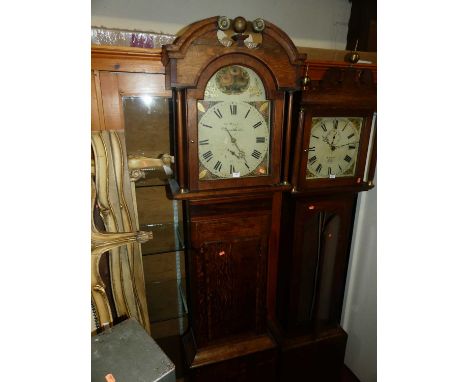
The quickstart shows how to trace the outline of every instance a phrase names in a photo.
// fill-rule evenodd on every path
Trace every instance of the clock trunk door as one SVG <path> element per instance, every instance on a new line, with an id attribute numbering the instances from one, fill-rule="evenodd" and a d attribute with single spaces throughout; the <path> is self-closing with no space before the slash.
<path id="1" fill-rule="evenodd" d="M 190 282 L 194 330 L 198 346 L 205 346 L 229 338 L 240 338 L 265 332 L 266 292 L 266 279 L 269 233 L 271 225 L 271 215 L 265 211 L 260 213 L 243 213 L 239 216 L 206 216 L 194 219 L 191 225 L 192 248 L 189 261 L 192 274 Z"/>
<path id="2" fill-rule="evenodd" d="M 347 269 L 350 236 L 352 231 L 352 220 L 355 201 L 355 197 L 349 196 L 336 199 L 302 199 L 298 200 L 295 207 L 294 230 L 292 247 L 293 251 L 291 273 L 290 277 L 292 281 L 289 296 L 290 305 L 288 321 L 288 326 L 292 331 L 313 328 L 320 331 L 339 325 L 344 287 L 344 282 Z"/>

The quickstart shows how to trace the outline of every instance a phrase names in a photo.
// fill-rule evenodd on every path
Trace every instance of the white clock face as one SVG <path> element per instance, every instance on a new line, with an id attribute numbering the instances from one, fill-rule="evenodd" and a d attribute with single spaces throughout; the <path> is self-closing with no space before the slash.
<path id="1" fill-rule="evenodd" d="M 306 179 L 327 178 L 354 176 L 355 174 L 363 118 L 349 117 L 324 117 L 320 118 L 313 118 L 309 143 L 307 163 Z"/>
<path id="2" fill-rule="evenodd" d="M 231 101 L 198 101 L 198 133 L 199 175 L 200 180 L 235 178 L 251 176 L 261 176 L 268 175 L 268 169 L 270 138 L 269 119 L 269 101 L 251 102 L 244 102 L 236 100 Z"/>

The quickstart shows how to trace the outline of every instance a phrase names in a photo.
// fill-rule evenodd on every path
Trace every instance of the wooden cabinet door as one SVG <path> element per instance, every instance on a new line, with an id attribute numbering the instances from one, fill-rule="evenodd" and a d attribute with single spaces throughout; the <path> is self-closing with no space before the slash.
<path id="1" fill-rule="evenodd" d="M 293 200 L 293 226 L 289 228 L 293 230 L 290 236 L 290 254 L 282 253 L 282 263 L 288 262 L 286 258 L 290 256 L 289 272 L 280 277 L 280 285 L 289 285 L 287 295 L 278 308 L 287 310 L 287 314 L 282 314 L 288 331 L 307 331 L 314 330 L 321 331 L 338 326 L 340 321 L 342 302 L 346 277 L 354 211 L 355 195 L 324 198 L 302 198 Z"/>
<path id="2" fill-rule="evenodd" d="M 255 214 L 226 217 L 208 217 L 191 223 L 192 237 L 192 250 L 190 254 L 191 271 L 190 288 L 192 304 L 194 331 L 198 346 L 203 346 L 225 339 L 265 333 L 266 301 L 266 278 L 269 234 L 271 222 L 269 214 Z"/>

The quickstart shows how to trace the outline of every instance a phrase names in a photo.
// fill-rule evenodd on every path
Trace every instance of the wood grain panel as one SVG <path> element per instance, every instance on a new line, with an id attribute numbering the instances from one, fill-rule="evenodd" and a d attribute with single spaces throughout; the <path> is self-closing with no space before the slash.
<path id="1" fill-rule="evenodd" d="M 118 73 L 119 91 L 124 95 L 139 95 L 144 94 L 168 97 L 172 97 L 172 91 L 165 88 L 165 76 L 162 74 L 129 73 L 128 73 Z"/>
<path id="2" fill-rule="evenodd" d="M 192 223 L 192 244 L 194 248 L 191 254 L 192 271 L 190 281 L 190 287 L 193 304 L 194 331 L 197 345 L 202 347 L 215 341 L 238 335 L 246 335 L 265 332 L 266 297 L 265 293 L 267 264 L 268 236 L 271 222 L 269 214 L 256 216 L 242 216 L 219 219 L 213 219 Z"/>
<path id="3" fill-rule="evenodd" d="M 103 105 L 103 112 L 106 130 L 123 130 L 124 128 L 119 91 L 118 78 L 118 74 L 110 72 L 100 72 L 100 80 Z"/>
<path id="4" fill-rule="evenodd" d="M 208 342 L 228 336 L 256 330 L 256 324 L 257 288 L 254 280 L 258 281 L 264 261 L 265 255 L 261 238 L 235 240 L 228 242 L 205 243 L 199 252 L 206 269 L 206 286 L 209 291 L 206 308 L 207 332 Z"/>
<path id="5" fill-rule="evenodd" d="M 108 46 L 101 46 L 93 45 L 91 51 L 91 64 L 92 68 L 97 70 L 135 72 L 148 73 L 164 73 L 164 67 L 161 61 L 161 48 L 149 49 L 130 47 Z"/>

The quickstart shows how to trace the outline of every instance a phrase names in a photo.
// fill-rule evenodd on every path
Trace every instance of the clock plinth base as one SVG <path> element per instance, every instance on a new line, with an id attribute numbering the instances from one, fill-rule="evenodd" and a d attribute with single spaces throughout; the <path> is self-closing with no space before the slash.
<path id="1" fill-rule="evenodd" d="M 276 369 L 278 354 L 277 346 L 274 340 L 270 336 L 266 334 L 239 340 L 226 341 L 218 345 L 213 345 L 197 349 L 193 338 L 193 334 L 190 330 L 183 338 L 185 356 L 187 369 L 186 373 L 190 382 L 218 382 L 221 380 L 227 382 L 253 382 L 260 381 L 271 382 L 276 381 Z"/>
<path id="2" fill-rule="evenodd" d="M 283 334 L 276 336 L 280 347 L 279 356 L 279 376 L 278 381 L 284 382 L 304 380 L 304 378 L 316 381 L 338 382 L 341 381 L 341 374 L 344 363 L 344 358 L 347 339 L 347 334 L 340 326 L 338 328 L 325 334 L 318 335 L 311 335 L 289 336 Z"/>

